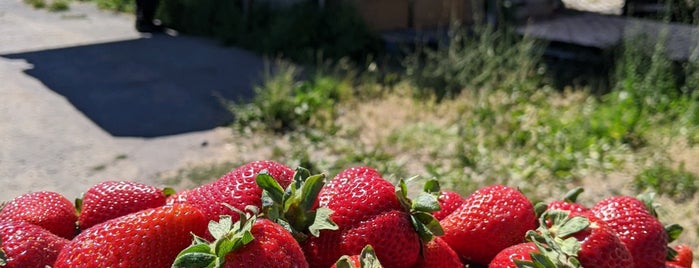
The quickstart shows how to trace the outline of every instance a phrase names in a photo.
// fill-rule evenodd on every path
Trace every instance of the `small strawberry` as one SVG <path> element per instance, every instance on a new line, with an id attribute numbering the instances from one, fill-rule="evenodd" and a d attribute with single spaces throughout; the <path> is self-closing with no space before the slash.
<path id="1" fill-rule="evenodd" d="M 78 219 L 78 224 L 80 229 L 84 230 L 94 225 L 105 221 L 111 219 L 146 209 L 153 208 L 165 205 L 166 199 L 166 192 L 158 188 L 140 183 L 127 181 L 108 181 L 99 183 L 91 188 L 84 194 L 83 199 L 77 201 L 77 207 L 80 212 Z M 172 190 L 165 190 L 169 192 Z"/>
<path id="2" fill-rule="evenodd" d="M 482 265 L 486 265 L 502 250 L 510 246 L 523 242 L 526 232 L 537 227 L 534 207 L 528 199 L 516 189 L 500 185 L 495 185 L 479 189 L 467 197 L 463 205 L 440 222 L 444 230 L 443 240 L 453 248 L 460 256 L 463 261 Z"/>
<path id="3" fill-rule="evenodd" d="M 331 268 L 382 268 L 380 262 L 373 249 L 372 245 L 367 245 L 361 252 L 360 254 L 356 255 L 348 256 L 346 255 L 340 258 Z"/>
<path id="4" fill-rule="evenodd" d="M 418 262 L 413 268 L 463 268 L 465 264 L 462 264 L 458 255 L 451 247 L 439 237 L 435 237 L 433 240 L 423 245 L 422 254 Z"/>
<path id="5" fill-rule="evenodd" d="M 94 226 L 84 231 L 76 237 L 62 250 L 57 259 L 54 268 L 126 267 L 169 267 L 179 252 L 191 244 L 191 234 L 203 235 L 206 231 L 208 221 L 201 212 L 192 206 L 179 204 L 170 206 L 165 206 L 144 210 L 109 220 Z"/>
<path id="6" fill-rule="evenodd" d="M 238 216 L 239 220 L 233 224 L 231 216 L 226 215 L 222 216 L 220 222 L 213 222 L 209 224 L 209 230 L 212 236 L 216 239 L 213 243 L 209 243 L 202 238 L 196 237 L 194 243 L 179 254 L 172 265 L 173 268 L 199 267 L 232 268 L 274 267 L 281 268 L 304 268 L 308 266 L 300 247 L 292 235 L 281 226 L 269 220 L 253 216 L 249 217 L 242 213 Z"/>
<path id="7" fill-rule="evenodd" d="M 0 222 L 0 267 L 9 268 L 40 267 L 52 266 L 62 248 L 70 241 L 58 236 L 39 226 L 22 221 L 13 221 L 11 222 Z"/>
<path id="8" fill-rule="evenodd" d="M 464 203 L 465 199 L 459 194 L 453 191 L 440 191 L 438 197 L 438 201 L 441 209 L 433 213 L 434 217 L 438 220 L 442 220 L 443 219 L 454 211 L 458 208 Z"/>
<path id="9" fill-rule="evenodd" d="M 560 200 L 553 201 L 547 205 L 547 210 L 561 210 L 573 212 L 585 212 L 590 210 L 581 204 L 576 203 L 577 198 L 584 190 L 581 186 L 568 192 L 564 198 Z"/>
<path id="10" fill-rule="evenodd" d="M 15 198 L 5 205 L 0 212 L 0 222 L 7 221 L 25 221 L 39 226 L 59 236 L 67 239 L 71 239 L 75 236 L 77 228 L 76 227 L 77 217 L 76 210 L 72 202 L 60 194 L 48 191 L 42 191 L 40 192 L 34 192 L 21 195 Z"/>
<path id="11" fill-rule="evenodd" d="M 636 198 L 627 196 L 615 196 L 601 200 L 590 209 L 592 213 L 606 223 L 615 232 L 631 253 L 636 268 L 654 267 L 655 268 L 664 266 L 667 253 L 668 236 L 663 225 L 649 212 L 644 202 Z"/>
<path id="12" fill-rule="evenodd" d="M 202 211 L 208 220 L 218 220 L 220 215 L 228 215 L 232 216 L 234 221 L 237 221 L 238 214 L 233 212 L 225 203 L 239 210 L 244 210 L 247 206 L 262 207 L 261 196 L 263 191 L 256 183 L 255 179 L 260 172 L 265 171 L 273 177 L 281 186 L 285 187 L 292 181 L 293 170 L 282 164 L 271 161 L 258 161 L 251 162 L 235 169 L 217 180 L 209 184 L 203 185 L 197 188 L 173 195 L 169 198 L 168 203 L 185 203 L 196 207 Z"/>
<path id="13" fill-rule="evenodd" d="M 488 266 L 490 268 L 518 268 L 516 261 L 531 261 L 531 253 L 535 253 L 539 252 L 539 251 L 535 244 L 531 242 L 527 242 L 514 245 L 507 248 L 498 253 L 493 259 Z"/>
<path id="14" fill-rule="evenodd" d="M 685 268 L 691 268 L 693 260 L 693 255 L 692 248 L 688 245 L 684 244 L 680 244 L 673 247 L 677 254 L 672 260 L 666 261 L 666 265 L 670 264 Z"/>

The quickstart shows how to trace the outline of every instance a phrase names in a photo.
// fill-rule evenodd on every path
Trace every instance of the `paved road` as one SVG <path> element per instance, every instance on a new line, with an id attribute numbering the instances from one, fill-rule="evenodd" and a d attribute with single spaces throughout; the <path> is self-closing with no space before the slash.
<path id="1" fill-rule="evenodd" d="M 72 2 L 70 12 L 53 13 L 28 7 L 19 0 L 1 0 L 0 5 L 0 200 L 5 200 L 26 192 L 40 190 L 57 191 L 71 198 L 76 197 L 90 185 L 108 179 L 128 179 L 152 183 L 158 173 L 177 169 L 194 162 L 222 159 L 231 154 L 229 130 L 216 127 L 232 119 L 219 104 L 218 96 L 229 99 L 241 99 L 251 95 L 251 84 L 258 80 L 265 67 L 263 60 L 248 52 L 233 48 L 224 48 L 209 40 L 185 36 L 156 35 L 152 36 L 141 35 L 133 30 L 133 16 L 97 10 L 91 3 Z"/>

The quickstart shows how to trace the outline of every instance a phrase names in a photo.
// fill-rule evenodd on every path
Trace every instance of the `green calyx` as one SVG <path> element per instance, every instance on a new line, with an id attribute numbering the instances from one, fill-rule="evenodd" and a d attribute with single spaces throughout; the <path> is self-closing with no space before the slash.
<path id="1" fill-rule="evenodd" d="M 7 264 L 7 258 L 6 254 L 2 248 L 2 241 L 0 238 L 0 267 L 5 267 Z"/>
<path id="2" fill-rule="evenodd" d="M 214 221 L 210 222 L 208 228 L 215 241 L 211 243 L 205 239 L 194 235 L 194 240 L 193 244 L 179 253 L 171 267 L 174 268 L 220 268 L 225 261 L 225 257 L 228 253 L 233 252 L 243 247 L 254 240 L 251 230 L 253 225 L 257 219 L 253 210 L 252 216 L 239 211 L 241 219 L 233 224 L 231 217 L 227 215 L 223 215 L 218 222 Z"/>
<path id="3" fill-rule="evenodd" d="M 334 265 L 338 268 L 380 268 L 382 267 L 378 259 L 372 246 L 368 245 L 363 248 L 360 254 L 360 265 L 361 266 L 357 267 L 351 263 L 350 257 L 346 255 L 341 257 Z"/>
<path id="4" fill-rule="evenodd" d="M 396 195 L 399 201 L 405 210 L 409 212 L 412 224 L 422 241 L 426 243 L 432 240 L 436 236 L 442 236 L 444 232 L 439 222 L 432 214 L 432 212 L 439 211 L 441 208 L 438 201 L 439 183 L 435 180 L 430 180 L 425 183 L 424 191 L 412 200 L 408 198 L 407 193 L 408 192 L 405 180 L 400 180 L 396 188 Z"/>
<path id="5" fill-rule="evenodd" d="M 584 192 L 584 188 L 582 187 L 577 187 L 567 192 L 563 199 L 565 202 L 572 203 L 576 203 L 578 198 L 580 194 Z"/>
<path id="6" fill-rule="evenodd" d="M 320 191 L 325 184 L 325 174 L 311 175 L 309 170 L 300 167 L 297 168 L 290 185 L 285 189 L 270 175 L 264 171 L 259 174 L 256 178 L 257 185 L 263 189 L 262 200 L 263 207 L 262 211 L 264 216 L 273 221 L 283 226 L 294 236 L 297 241 L 302 242 L 310 235 L 318 237 L 321 230 L 337 230 L 338 226 L 330 219 L 330 215 L 334 212 L 331 209 L 323 207 L 319 208 L 315 208 L 317 197 Z"/>
<path id="7" fill-rule="evenodd" d="M 530 253 L 532 261 L 517 260 L 513 260 L 518 268 L 578 268 L 582 267 L 577 257 L 581 247 L 580 243 L 573 235 L 589 227 L 591 223 L 587 218 L 579 216 L 569 217 L 569 212 L 555 210 L 544 212 L 540 218 L 540 227 L 536 230 L 529 230 L 526 235 L 527 239 L 534 243 L 539 251 Z M 547 222 L 551 224 L 551 227 L 547 227 Z"/>

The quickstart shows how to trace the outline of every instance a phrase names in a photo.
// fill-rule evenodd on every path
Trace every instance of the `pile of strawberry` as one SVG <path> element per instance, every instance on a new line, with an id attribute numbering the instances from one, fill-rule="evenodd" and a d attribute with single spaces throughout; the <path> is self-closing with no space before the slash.
<path id="1" fill-rule="evenodd" d="M 692 268 L 692 249 L 686 245 L 668 246 L 682 231 L 678 225 L 663 226 L 657 218 L 650 201 L 629 196 L 615 196 L 600 201 L 589 209 L 573 201 L 581 190 L 573 191 L 563 200 L 537 206 L 516 189 L 500 185 L 481 188 L 465 198 L 454 192 L 440 190 L 437 181 L 427 181 L 423 192 L 410 200 L 404 180 L 396 186 L 386 180 L 374 169 L 366 167 L 348 168 L 330 179 L 301 168 L 294 170 L 273 161 L 257 161 L 241 166 L 212 183 L 178 193 L 134 182 L 120 181 L 103 182 L 90 188 L 76 205 L 55 192 L 34 192 L 17 197 L 0 208 L 0 268 L 123 267 L 389 267 L 613 267 Z"/>

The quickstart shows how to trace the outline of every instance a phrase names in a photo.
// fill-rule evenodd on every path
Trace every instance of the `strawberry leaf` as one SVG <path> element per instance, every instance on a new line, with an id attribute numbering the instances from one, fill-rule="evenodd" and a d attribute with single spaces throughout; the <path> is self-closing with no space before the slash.
<path id="1" fill-rule="evenodd" d="M 382 267 L 371 245 L 368 245 L 361 251 L 360 256 L 360 263 L 362 268 L 378 268 Z"/>
<path id="2" fill-rule="evenodd" d="M 407 209 L 405 210 L 409 210 L 412 208 L 411 201 L 408 197 L 407 195 L 408 189 L 407 191 L 407 186 L 405 182 L 405 180 L 401 179 L 398 183 L 398 184 L 395 188 L 396 195 L 399 201 L 403 208 Z"/>
<path id="3" fill-rule="evenodd" d="M 582 187 L 577 187 L 567 192 L 563 199 L 563 201 L 570 203 L 576 203 L 577 199 L 580 194 L 584 192 L 584 188 Z"/>
<path id="4" fill-rule="evenodd" d="M 414 212 L 410 214 L 411 221 L 418 235 L 423 242 L 428 242 L 432 240 L 434 236 L 440 236 L 444 234 L 444 232 L 439 222 L 432 214 L 425 212 Z"/>
<path id="5" fill-rule="evenodd" d="M 191 252 L 177 257 L 175 261 L 172 266 L 172 268 L 204 268 L 213 267 L 216 263 L 217 257 L 209 253 L 195 252 Z"/>
<path id="6" fill-rule="evenodd" d="M 325 174 L 320 174 L 316 175 L 307 177 L 306 181 L 301 186 L 301 192 L 302 194 L 300 198 L 301 207 L 306 210 L 310 210 L 314 207 L 316 199 L 318 195 L 325 183 L 324 184 Z"/>
<path id="7" fill-rule="evenodd" d="M 665 226 L 665 232 L 667 233 L 668 237 L 668 243 L 672 242 L 679 238 L 684 229 L 683 227 L 678 224 L 670 224 Z"/>
<path id="8" fill-rule="evenodd" d="M 169 187 L 166 187 L 162 189 L 163 194 L 167 197 L 171 196 L 175 194 L 176 194 L 176 192 L 173 188 Z"/>
<path id="9" fill-rule="evenodd" d="M 438 199 L 435 195 L 431 194 L 425 192 L 420 194 L 419 196 L 412 201 L 412 209 L 416 211 L 428 212 L 432 212 L 439 211 L 441 208 L 439 204 Z"/>
<path id="10" fill-rule="evenodd" d="M 221 215 L 220 218 L 219 222 L 213 221 L 209 222 L 208 227 L 208 229 L 211 234 L 215 239 L 219 239 L 224 237 L 231 230 L 233 225 L 231 216 L 226 215 Z"/>
<path id="11" fill-rule="evenodd" d="M 560 227 L 557 232 L 557 236 L 562 237 L 567 237 L 571 235 L 579 232 L 583 230 L 589 226 L 590 222 L 587 218 L 578 216 L 566 219 Z"/>
<path id="12" fill-rule="evenodd" d="M 334 212 L 331 209 L 323 207 L 316 209 L 313 225 L 312 223 L 308 228 L 309 232 L 315 237 L 319 237 L 320 233 L 320 230 L 338 230 L 339 227 L 330 219 L 330 215 Z"/>
<path id="13" fill-rule="evenodd" d="M 265 171 L 263 171 L 257 175 L 256 180 L 257 185 L 264 190 L 268 197 L 274 202 L 279 203 L 283 203 L 284 191 L 278 182 L 270 175 Z"/>
<path id="14" fill-rule="evenodd" d="M 429 179 L 425 184 L 423 188 L 423 191 L 427 193 L 440 194 L 438 193 L 442 190 L 438 181 L 434 179 Z"/>

